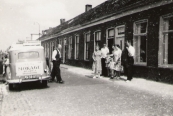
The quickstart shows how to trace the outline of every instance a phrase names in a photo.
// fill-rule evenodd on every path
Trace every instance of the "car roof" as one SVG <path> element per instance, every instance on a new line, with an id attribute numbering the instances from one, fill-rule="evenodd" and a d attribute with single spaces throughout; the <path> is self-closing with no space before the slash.
<path id="1" fill-rule="evenodd" d="M 26 42 L 16 43 L 12 45 L 11 46 L 9 50 L 10 51 L 23 51 L 30 50 L 39 49 L 43 49 L 43 46 L 41 46 L 41 42 L 37 41 L 28 41 L 30 42 Z"/>

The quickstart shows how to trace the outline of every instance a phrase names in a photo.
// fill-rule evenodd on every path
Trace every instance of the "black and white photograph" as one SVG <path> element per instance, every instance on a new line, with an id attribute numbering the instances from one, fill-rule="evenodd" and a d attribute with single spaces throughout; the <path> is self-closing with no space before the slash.
<path id="1" fill-rule="evenodd" d="M 0 116 L 173 116 L 173 0 L 0 0 L 0 94 Z"/>

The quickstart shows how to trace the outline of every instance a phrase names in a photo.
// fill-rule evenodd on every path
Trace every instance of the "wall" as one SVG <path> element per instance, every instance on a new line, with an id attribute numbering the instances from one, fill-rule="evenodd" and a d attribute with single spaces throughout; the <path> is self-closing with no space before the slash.
<path id="1" fill-rule="evenodd" d="M 59 38 L 65 38 L 65 36 L 68 40 L 68 37 L 72 36 L 73 42 L 72 59 L 68 59 L 66 63 L 72 65 L 89 68 L 91 69 L 92 65 L 92 54 L 94 50 L 94 35 L 93 33 L 98 30 L 101 30 L 101 40 L 100 47 L 104 43 L 106 43 L 106 29 L 110 28 L 111 27 L 115 27 L 121 25 L 125 25 L 125 40 L 132 40 L 133 38 L 133 24 L 134 22 L 139 20 L 146 19 L 148 20 L 148 25 L 147 44 L 147 65 L 145 66 L 135 65 L 135 71 L 134 73 L 136 77 L 140 77 L 168 83 L 173 83 L 173 79 L 172 74 L 173 74 L 173 70 L 168 68 L 158 68 L 158 53 L 159 47 L 158 49 L 159 43 L 159 28 L 160 16 L 170 13 L 172 13 L 173 9 L 173 4 L 167 4 L 169 5 L 162 6 L 145 11 L 141 11 L 140 13 L 137 13 L 127 16 L 121 18 L 91 27 L 75 32 L 65 35 Z M 84 58 L 84 33 L 90 31 L 91 34 L 90 59 L 89 61 L 85 61 Z M 79 34 L 79 46 L 79 53 L 80 55 L 78 60 L 74 60 L 74 44 L 75 34 Z"/>

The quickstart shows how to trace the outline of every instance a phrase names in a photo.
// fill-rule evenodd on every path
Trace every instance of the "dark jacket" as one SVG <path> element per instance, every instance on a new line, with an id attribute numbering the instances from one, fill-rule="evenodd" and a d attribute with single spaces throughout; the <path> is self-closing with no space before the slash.
<path id="1" fill-rule="evenodd" d="M 122 52 L 121 61 L 122 65 L 126 65 L 128 62 L 128 53 L 127 49 L 124 49 Z"/>
<path id="2" fill-rule="evenodd" d="M 61 62 L 61 60 L 60 55 L 58 49 L 57 51 L 57 55 L 55 56 L 56 60 L 56 61 Z"/>

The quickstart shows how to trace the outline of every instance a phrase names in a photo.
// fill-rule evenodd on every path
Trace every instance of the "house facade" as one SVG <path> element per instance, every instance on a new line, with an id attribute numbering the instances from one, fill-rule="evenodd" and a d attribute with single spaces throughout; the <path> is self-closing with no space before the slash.
<path id="1" fill-rule="evenodd" d="M 107 44 L 111 53 L 112 49 L 111 48 L 112 44 L 119 44 L 122 50 L 126 47 L 124 44 L 125 40 L 130 40 L 135 49 L 135 73 L 134 71 L 135 76 L 150 79 L 169 83 L 173 83 L 173 43 L 173 0 L 108 0 L 103 3 L 91 9 L 91 5 L 86 5 L 86 7 L 86 12 L 79 15 L 68 21 L 62 20 L 60 25 L 58 26 L 44 31 L 43 36 L 39 38 L 43 46 L 44 46 L 46 55 L 51 59 L 53 48 L 58 43 L 62 45 L 62 49 L 63 63 L 71 65 L 79 66 L 88 68 L 92 68 L 92 54 L 94 50 L 96 45 L 100 45 L 100 49 L 104 43 L 108 43 Z M 87 10 L 88 6 L 90 10 Z"/>

